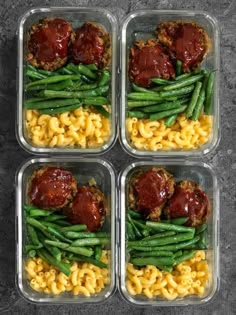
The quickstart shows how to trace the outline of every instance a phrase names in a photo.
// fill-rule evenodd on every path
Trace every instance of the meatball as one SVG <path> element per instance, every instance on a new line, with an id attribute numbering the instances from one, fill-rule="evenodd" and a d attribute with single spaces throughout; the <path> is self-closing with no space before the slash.
<path id="1" fill-rule="evenodd" d="M 87 227 L 87 231 L 96 232 L 102 225 L 104 221 L 105 215 L 107 211 L 107 203 L 104 194 L 97 188 L 93 186 L 89 187 L 90 186 L 80 186 L 74 199 L 70 207 L 66 208 L 64 211 L 67 216 L 69 221 L 73 224 L 85 224 Z"/>
<path id="2" fill-rule="evenodd" d="M 72 32 L 72 28 L 71 24 L 64 20 L 60 18 L 50 19 L 47 18 L 42 20 L 37 24 L 33 25 L 30 30 L 28 36 L 28 50 L 27 61 L 35 67 L 44 69 L 52 71 L 57 69 L 63 66 L 67 62 L 68 56 L 68 46 L 71 40 Z"/>
<path id="3" fill-rule="evenodd" d="M 132 177 L 130 182 L 129 193 L 129 206 L 138 212 L 141 212 L 144 216 L 149 218 L 154 221 L 158 221 L 160 217 L 163 208 L 168 199 L 171 197 L 174 191 L 174 187 L 175 183 L 172 175 L 162 168 L 155 167 L 143 172 L 143 171 Z"/>
<path id="4" fill-rule="evenodd" d="M 189 218 L 185 225 L 192 226 L 196 227 L 205 223 L 209 215 L 210 209 L 210 205 L 208 197 L 204 191 L 202 190 L 201 186 L 194 182 L 185 180 L 182 181 L 176 186 L 175 191 L 172 197 L 168 202 L 167 206 L 165 209 L 165 213 L 168 218 L 185 217 L 189 217 Z"/>
<path id="5" fill-rule="evenodd" d="M 210 44 L 210 40 L 206 32 L 202 27 L 195 23 L 178 21 L 176 22 L 165 22 L 160 24 L 157 28 L 157 36 L 159 40 L 163 45 L 167 46 L 170 54 L 174 60 L 178 60 L 182 61 L 182 71 L 187 72 L 194 68 L 198 68 L 204 59 L 207 54 L 209 50 Z"/>
<path id="6" fill-rule="evenodd" d="M 130 51 L 129 70 L 129 74 L 130 80 L 134 82 L 138 85 L 144 87 L 149 87 L 151 84 L 151 78 L 158 78 L 169 79 L 175 77 L 175 70 L 169 57 L 164 47 L 158 43 L 158 41 L 152 39 L 145 42 L 141 41 L 137 41 Z"/>
<path id="7" fill-rule="evenodd" d="M 28 193 L 31 204 L 38 207 L 45 209 L 60 209 L 68 205 L 68 204 L 73 198 L 77 190 L 77 186 L 76 181 L 73 176 L 71 172 L 66 170 L 62 168 L 52 167 L 43 167 L 33 173 L 30 184 Z"/>
<path id="8" fill-rule="evenodd" d="M 75 64 L 81 64 L 79 63 L 88 64 L 94 64 L 101 69 L 106 67 L 110 61 L 111 50 L 110 52 L 110 38 L 108 33 L 100 26 L 95 23 L 91 22 L 85 22 L 81 27 L 77 29 L 74 35 L 73 43 L 71 49 L 71 56 Z"/>

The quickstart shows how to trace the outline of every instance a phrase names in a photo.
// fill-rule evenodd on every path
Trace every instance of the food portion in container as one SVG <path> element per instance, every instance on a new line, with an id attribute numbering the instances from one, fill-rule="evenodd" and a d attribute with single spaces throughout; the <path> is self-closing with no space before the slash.
<path id="1" fill-rule="evenodd" d="M 126 287 L 130 295 L 143 295 L 150 299 L 158 297 L 170 300 L 194 295 L 203 296 L 209 284 L 210 274 L 208 262 L 206 258 L 207 246 L 207 220 L 211 210 L 209 198 L 198 183 L 188 180 L 176 181 L 173 175 L 163 168 L 153 167 L 144 170 L 140 170 L 133 173 L 128 183 L 127 196 L 126 243 L 127 252 L 126 281 Z"/>
<path id="2" fill-rule="evenodd" d="M 95 148 L 100 147 L 107 143 L 111 135 L 111 125 L 110 118 L 111 112 L 110 95 L 109 91 L 111 78 L 110 68 L 111 60 L 111 47 L 110 36 L 102 26 L 88 21 L 82 25 L 78 24 L 78 28 L 73 30 L 71 23 L 61 18 L 46 18 L 32 25 L 28 33 L 25 73 L 26 79 L 24 104 L 27 136 L 34 146 L 45 147 L 66 147 Z"/>
<path id="3" fill-rule="evenodd" d="M 146 41 L 136 40 L 130 49 L 129 58 L 129 69 L 128 74 L 131 85 L 131 89 L 127 96 L 127 112 L 126 127 L 131 146 L 139 150 L 155 151 L 162 150 L 194 150 L 207 143 L 211 136 L 213 119 L 211 106 L 214 82 L 214 73 L 216 69 L 205 69 L 201 66 L 211 48 L 211 42 L 209 36 L 202 26 L 192 22 L 173 21 L 160 23 L 152 37 Z"/>
<path id="4" fill-rule="evenodd" d="M 75 295 L 91 296 L 100 292 L 109 284 L 110 236 L 105 227 L 104 223 L 108 214 L 108 203 L 105 195 L 96 185 L 95 179 L 91 179 L 87 185 L 81 185 L 70 171 L 60 167 L 47 166 L 35 170 L 30 179 L 28 186 L 28 204 L 24 206 L 24 217 L 27 234 L 25 238 L 24 252 L 26 257 L 25 268 L 29 284 L 33 290 L 47 294 L 55 295 L 70 292 Z"/>

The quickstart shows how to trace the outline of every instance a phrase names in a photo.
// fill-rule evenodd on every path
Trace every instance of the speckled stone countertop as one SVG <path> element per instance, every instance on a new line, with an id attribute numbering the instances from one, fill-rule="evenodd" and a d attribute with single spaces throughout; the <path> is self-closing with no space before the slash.
<path id="1" fill-rule="evenodd" d="M 235 109 L 236 105 L 236 57 L 236 0 L 207 0 L 203 1 L 197 0 L 143 0 L 139 1 L 131 0 L 93 0 L 89 1 L 83 0 L 66 0 L 62 1 L 32 0 L 21 1 L 17 0 L 0 0 L 0 314 L 45 314 L 49 315 L 60 314 L 146 314 L 178 314 L 206 315 L 236 314 L 236 202 L 236 113 Z M 17 49 L 15 33 L 19 16 L 32 7 L 49 6 L 98 6 L 108 8 L 121 20 L 126 14 L 135 10 L 144 8 L 155 9 L 186 9 L 207 11 L 218 19 L 221 33 L 221 67 L 220 90 L 221 136 L 221 140 L 217 150 L 203 160 L 212 163 L 217 171 L 221 189 L 221 221 L 220 254 L 221 283 L 219 292 L 211 302 L 203 306 L 156 308 L 137 308 L 126 303 L 120 296 L 118 292 L 104 304 L 96 305 L 65 305 L 44 306 L 27 303 L 18 293 L 15 284 L 15 189 L 14 185 L 16 169 L 29 155 L 19 146 L 15 136 L 16 84 L 16 73 Z M 118 172 L 123 164 L 135 160 L 125 154 L 118 142 L 113 149 L 103 156 L 113 163 Z"/>

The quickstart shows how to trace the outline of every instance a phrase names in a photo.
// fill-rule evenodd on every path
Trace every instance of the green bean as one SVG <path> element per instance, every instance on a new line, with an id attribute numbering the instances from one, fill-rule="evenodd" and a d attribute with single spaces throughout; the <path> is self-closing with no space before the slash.
<path id="1" fill-rule="evenodd" d="M 196 230 L 195 235 L 199 235 L 199 234 L 207 229 L 207 224 L 205 223 L 200 226 L 201 227 L 196 228 Z"/>
<path id="2" fill-rule="evenodd" d="M 173 270 L 172 266 L 168 266 L 160 264 L 159 263 L 158 268 L 159 270 L 163 270 L 170 273 L 170 272 L 174 271 Z"/>
<path id="3" fill-rule="evenodd" d="M 71 71 L 76 74 L 80 74 L 78 67 L 77 65 L 76 67 L 76 65 L 72 63 L 68 63 L 65 67 L 67 69 L 70 71 Z"/>
<path id="4" fill-rule="evenodd" d="M 62 242 L 47 240 L 45 240 L 45 243 L 62 249 L 68 251 L 78 254 L 85 255 L 83 256 L 88 256 L 88 257 L 92 255 L 93 254 L 93 250 L 91 248 L 79 247 L 70 246 L 69 244 Z"/>
<path id="5" fill-rule="evenodd" d="M 174 231 L 166 231 L 164 232 L 160 232 L 156 234 L 143 238 L 142 241 L 146 241 L 147 239 L 147 241 L 153 239 L 160 238 L 168 236 L 172 236 L 176 234 L 176 232 Z"/>
<path id="6" fill-rule="evenodd" d="M 131 218 L 138 219 L 143 219 L 143 218 L 142 214 L 134 210 L 130 209 L 128 209 L 128 212 Z"/>
<path id="7" fill-rule="evenodd" d="M 97 233 L 89 232 L 81 232 L 67 231 L 63 231 L 63 233 L 67 238 L 72 239 L 89 238 L 100 238 L 109 237 L 108 233 L 104 232 L 95 232 Z"/>
<path id="8" fill-rule="evenodd" d="M 30 64 L 28 64 L 26 68 L 26 70 L 30 70 L 36 72 L 38 72 L 39 69 L 37 69 Z"/>
<path id="9" fill-rule="evenodd" d="M 137 85 L 133 83 L 132 82 L 132 87 L 134 91 L 138 92 L 149 93 L 155 93 L 155 92 L 149 89 L 144 88 Z"/>
<path id="10" fill-rule="evenodd" d="M 196 106 L 201 89 L 202 85 L 202 82 L 197 82 L 192 95 L 191 100 L 187 108 L 186 113 L 186 118 L 190 118 L 191 117 Z"/>
<path id="11" fill-rule="evenodd" d="M 53 257 L 55 257 L 57 261 L 61 261 L 62 254 L 61 250 L 56 247 L 49 245 L 46 243 L 45 244 L 45 239 L 43 235 L 40 233 L 39 232 L 39 237 L 41 242 L 47 250 L 51 253 Z"/>
<path id="12" fill-rule="evenodd" d="M 27 91 L 35 91 L 47 89 L 49 90 L 60 91 L 72 86 L 73 86 L 73 81 L 68 79 L 69 80 L 62 81 L 58 83 L 53 84 L 39 85 L 32 86 L 27 89 Z"/>
<path id="13" fill-rule="evenodd" d="M 181 75 L 182 71 L 182 61 L 181 60 L 177 60 L 176 65 L 176 76 L 177 76 Z"/>
<path id="14" fill-rule="evenodd" d="M 211 72 L 208 79 L 206 89 L 206 93 L 205 108 L 205 112 L 208 116 L 210 114 L 211 110 L 211 101 L 213 92 L 214 80 L 214 72 Z"/>
<path id="15" fill-rule="evenodd" d="M 55 108 L 40 109 L 40 113 L 43 114 L 47 114 L 51 115 L 58 114 L 66 112 L 69 112 L 75 110 L 83 105 L 81 103 L 77 103 L 79 104 L 76 104 L 68 106 L 61 107 Z"/>
<path id="16" fill-rule="evenodd" d="M 133 219 L 133 221 L 134 225 L 138 228 L 136 229 L 139 229 L 141 233 L 144 237 L 150 236 L 148 235 L 150 234 L 145 224 L 141 223 L 140 222 Z"/>
<path id="17" fill-rule="evenodd" d="M 87 226 L 83 224 L 79 224 L 81 225 L 71 225 L 66 227 L 62 227 L 61 229 L 63 232 L 66 231 L 74 231 L 78 232 L 83 231 L 87 229 Z"/>
<path id="18" fill-rule="evenodd" d="M 100 86 L 104 86 L 108 84 L 110 80 L 110 75 L 109 71 L 105 70 L 104 70 L 99 78 L 98 83 L 99 88 Z"/>
<path id="19" fill-rule="evenodd" d="M 180 225 L 182 225 L 187 222 L 189 218 L 187 217 L 177 217 L 179 218 L 175 218 L 171 219 L 171 224 Z"/>
<path id="20" fill-rule="evenodd" d="M 26 209 L 26 212 L 30 212 L 29 211 L 34 209 L 38 209 L 39 208 L 31 205 L 24 205 L 23 207 L 25 211 Z M 41 209 L 40 208 L 40 210 L 41 210 Z"/>
<path id="21" fill-rule="evenodd" d="M 150 80 L 156 84 L 161 85 L 168 85 L 173 83 L 174 82 L 169 80 L 158 78 L 153 78 Z"/>
<path id="22" fill-rule="evenodd" d="M 150 89 L 150 91 L 158 92 L 163 91 L 163 87 L 166 85 L 159 85 L 161 86 L 157 86 L 155 87 Z"/>
<path id="23" fill-rule="evenodd" d="M 73 256 L 72 259 L 72 261 L 87 262 L 92 264 L 101 268 L 106 268 L 108 267 L 107 264 L 104 263 L 91 257 L 74 256 Z"/>
<path id="24" fill-rule="evenodd" d="M 39 245 L 40 244 L 37 233 L 36 232 L 33 226 L 29 225 L 27 225 L 27 230 L 30 241 L 35 245 Z"/>
<path id="25" fill-rule="evenodd" d="M 97 96 L 102 95 L 108 91 L 109 90 L 109 86 L 104 86 L 91 90 L 74 92 L 64 91 L 58 91 L 44 90 L 39 93 L 41 93 L 40 95 L 45 97 L 62 98 L 84 98 L 92 96 Z"/>
<path id="26" fill-rule="evenodd" d="M 144 108 L 143 109 L 144 112 L 147 113 L 159 112 L 167 110 L 176 109 L 174 108 L 179 108 L 181 106 L 180 102 L 176 101 L 172 102 L 166 102 L 156 105 L 148 106 Z"/>
<path id="27" fill-rule="evenodd" d="M 98 69 L 96 65 L 94 64 L 90 64 L 86 65 L 87 68 L 93 71 L 97 71 Z"/>
<path id="28" fill-rule="evenodd" d="M 156 256 L 154 257 L 158 256 L 163 257 L 167 256 L 168 258 L 168 256 L 175 257 L 173 253 L 174 252 L 168 251 L 154 251 L 150 252 L 135 252 L 133 253 L 132 251 L 131 255 L 135 257 L 145 257 Z"/>
<path id="29" fill-rule="evenodd" d="M 194 251 L 187 251 L 189 252 L 184 252 L 181 256 L 177 257 L 175 257 L 175 261 L 174 265 L 177 265 L 184 261 L 191 259 L 194 255 Z"/>
<path id="30" fill-rule="evenodd" d="M 128 111 L 128 117 L 133 118 L 133 117 L 142 118 L 147 118 L 150 116 L 146 113 L 144 113 L 140 111 Z"/>
<path id="31" fill-rule="evenodd" d="M 188 106 L 181 106 L 181 107 L 174 109 L 156 113 L 150 115 L 150 120 L 152 121 L 161 119 L 172 115 L 184 112 L 187 107 Z"/>
<path id="32" fill-rule="evenodd" d="M 67 75 L 72 75 L 73 73 L 74 72 L 70 70 L 65 67 L 63 67 L 61 68 L 57 70 L 56 69 L 56 73 Z"/>
<path id="33" fill-rule="evenodd" d="M 108 102 L 107 98 L 100 96 L 96 97 L 91 97 L 85 98 L 81 100 L 83 104 L 90 105 L 107 105 L 108 103 Z"/>
<path id="34" fill-rule="evenodd" d="M 66 90 L 73 91 L 81 91 L 92 90 L 97 88 L 97 84 L 95 83 L 91 84 L 86 84 L 74 86 L 73 86 L 70 88 Z M 50 90 L 50 88 L 47 89 Z"/>
<path id="35" fill-rule="evenodd" d="M 58 224 L 63 227 L 67 227 L 72 225 L 68 222 L 69 221 L 64 220 L 57 220 L 57 224 Z"/>
<path id="36" fill-rule="evenodd" d="M 38 85 L 42 85 L 64 81 L 69 79 L 74 80 L 78 80 L 79 78 L 79 76 L 77 75 L 56 75 L 58 76 L 53 76 L 49 77 L 39 80 L 32 82 L 26 85 L 26 89 L 27 88 Z"/>
<path id="37" fill-rule="evenodd" d="M 203 107 L 203 106 L 205 99 L 205 91 L 204 84 L 203 84 L 197 100 L 197 102 L 192 115 L 192 120 L 196 121 L 197 120 L 198 120 L 201 110 Z"/>
<path id="38" fill-rule="evenodd" d="M 36 217 L 41 216 L 39 217 L 44 216 L 42 217 L 50 216 L 52 213 L 52 211 L 43 210 L 37 209 L 34 209 L 30 210 L 30 216 L 32 217 Z"/>
<path id="39" fill-rule="evenodd" d="M 95 245 L 94 256 L 97 261 L 100 261 L 102 254 L 102 246 L 98 245 L 96 247 Z"/>
<path id="40" fill-rule="evenodd" d="M 91 79 L 97 79 L 97 75 L 84 65 L 80 64 L 79 63 L 78 68 L 79 73 L 80 73 Z"/>
<path id="41" fill-rule="evenodd" d="M 140 100 L 147 101 L 160 101 L 164 99 L 159 95 L 161 94 L 155 93 L 156 94 L 152 93 L 142 93 L 136 92 L 132 92 L 128 94 L 128 99 L 137 100 L 142 101 Z"/>
<path id="42" fill-rule="evenodd" d="M 190 73 L 186 73 L 182 74 L 178 76 L 175 77 L 175 81 L 178 81 L 186 79 L 192 76 L 192 74 Z"/>
<path id="43" fill-rule="evenodd" d="M 25 245 L 25 251 L 28 252 L 31 250 L 34 250 L 42 248 L 43 246 L 40 242 L 38 245 L 30 244 Z"/>
<path id="44" fill-rule="evenodd" d="M 87 77 L 83 75 L 81 75 L 81 77 L 82 81 L 83 81 L 88 84 L 90 84 L 94 83 L 94 80 L 90 79 Z"/>
<path id="45" fill-rule="evenodd" d="M 135 264 L 133 265 L 140 266 L 153 265 L 158 267 L 158 265 L 173 265 L 175 262 L 174 258 L 170 256 L 171 257 L 144 257 L 146 258 L 139 257 L 135 258 L 131 258 L 130 263 Z"/>
<path id="46" fill-rule="evenodd" d="M 202 79 L 203 77 L 203 75 L 201 74 L 193 76 L 192 76 L 189 78 L 181 80 L 175 83 L 164 87 L 163 90 L 168 91 L 177 89 L 185 87 L 191 85 L 196 82 Z"/>
<path id="47" fill-rule="evenodd" d="M 86 246 L 103 245 L 108 245 L 110 241 L 108 238 L 86 238 L 82 239 L 78 239 L 72 242 L 71 246 L 75 247 L 80 246 Z"/>
<path id="48" fill-rule="evenodd" d="M 80 101 L 77 99 L 72 98 L 70 99 L 66 99 L 52 100 L 38 101 L 40 102 L 31 103 L 25 102 L 25 105 L 27 109 L 49 109 L 68 106 L 71 105 L 78 104 Z"/>
<path id="49" fill-rule="evenodd" d="M 159 101 L 147 101 L 143 100 L 145 101 L 129 101 L 127 102 L 127 106 L 130 108 L 138 107 L 142 107 L 151 105 L 155 105 L 159 103 L 161 101 L 157 102 Z"/>
<path id="50" fill-rule="evenodd" d="M 52 240 L 57 240 L 57 238 L 55 236 L 48 232 L 48 231 L 47 227 L 42 224 L 42 223 L 38 221 L 33 218 L 29 217 L 27 217 L 26 220 L 27 224 L 28 224 L 36 228 L 42 232 L 45 236 Z"/>
<path id="51" fill-rule="evenodd" d="M 135 240 L 136 237 L 131 223 L 129 222 L 127 222 L 127 230 L 128 240 Z"/>
<path id="52" fill-rule="evenodd" d="M 183 253 L 183 251 L 182 250 L 178 250 L 178 251 L 174 253 L 174 258 L 176 258 L 182 255 Z"/>
<path id="53" fill-rule="evenodd" d="M 42 101 L 46 101 L 51 100 L 50 98 L 40 97 L 35 97 L 28 99 L 24 101 L 24 104 L 27 108 L 27 105 L 29 105 Z"/>
<path id="54" fill-rule="evenodd" d="M 204 231 L 203 231 L 199 234 L 200 238 L 199 242 L 196 244 L 198 245 L 200 249 L 205 249 L 207 248 L 206 244 L 206 240 L 207 234 L 205 229 Z"/>
<path id="55" fill-rule="evenodd" d="M 46 76 L 37 72 L 29 70 L 26 71 L 26 76 L 28 76 L 30 78 L 41 80 L 41 79 L 45 79 L 46 77 Z M 34 82 L 36 82 L 35 80 Z M 31 83 L 33 83 L 32 81 Z"/>
<path id="56" fill-rule="evenodd" d="M 51 226 L 47 226 L 48 231 L 53 235 L 59 240 L 70 243 L 72 243 L 72 241 L 68 238 L 64 237 L 64 235 L 63 235 L 57 230 L 53 227 Z"/>
<path id="57" fill-rule="evenodd" d="M 60 261 L 58 261 L 45 250 L 43 249 L 41 249 L 37 251 L 41 256 L 46 258 L 46 260 L 49 264 L 54 266 L 56 267 L 63 273 L 67 276 L 69 277 L 71 273 L 70 269 L 71 265 Z M 43 257 L 42 259 L 44 259 Z"/>
<path id="58" fill-rule="evenodd" d="M 146 221 L 146 225 L 150 227 L 155 230 L 169 230 L 179 232 L 188 232 L 193 234 L 194 236 L 195 228 L 191 227 L 187 227 L 178 225 L 171 224 L 158 222 L 148 221 Z"/>
<path id="59" fill-rule="evenodd" d="M 46 219 L 40 221 L 40 222 L 47 227 L 50 227 L 48 226 L 55 228 L 53 229 L 58 229 L 58 231 L 61 227 L 61 226 L 53 222 L 49 222 L 44 220 Z"/>
<path id="60" fill-rule="evenodd" d="M 134 223 L 133 220 L 129 214 L 129 212 L 127 215 L 128 221 L 132 226 L 132 227 L 137 238 L 142 238 L 142 236 L 141 232 L 137 228 Z"/>
<path id="61" fill-rule="evenodd" d="M 159 97 L 163 99 L 163 98 L 167 98 L 168 96 L 168 98 L 172 96 L 182 96 L 188 94 L 192 92 L 194 88 L 194 84 L 190 85 L 180 88 L 172 90 L 165 91 L 161 91 L 159 94 Z"/>
<path id="62" fill-rule="evenodd" d="M 28 257 L 33 258 L 36 256 L 36 250 L 33 249 L 28 252 Z"/>
<path id="63" fill-rule="evenodd" d="M 53 76 L 57 75 L 57 72 L 53 71 L 49 71 L 42 69 L 36 69 L 37 72 L 42 74 L 48 77 L 49 76 Z"/>
<path id="64" fill-rule="evenodd" d="M 50 222 L 58 220 L 67 218 L 67 216 L 59 214 L 52 214 L 52 212 L 51 210 L 51 215 L 45 218 L 44 220 Z"/>
<path id="65" fill-rule="evenodd" d="M 110 113 L 107 111 L 101 106 L 96 106 L 95 110 L 99 113 L 106 118 L 109 118 L 110 117 Z"/>
<path id="66" fill-rule="evenodd" d="M 175 114 L 173 115 L 172 115 L 166 118 L 165 120 L 165 124 L 167 127 L 171 127 L 175 122 L 177 118 L 177 116 L 179 115 Z"/>
<path id="67" fill-rule="evenodd" d="M 38 250 L 36 251 L 38 256 L 49 265 L 50 265 L 50 263 L 47 259 L 40 251 L 41 250 Z"/>

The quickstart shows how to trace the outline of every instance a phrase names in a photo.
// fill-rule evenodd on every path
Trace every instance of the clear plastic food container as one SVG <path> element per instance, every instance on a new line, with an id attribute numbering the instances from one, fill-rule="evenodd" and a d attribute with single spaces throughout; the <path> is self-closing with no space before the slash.
<path id="1" fill-rule="evenodd" d="M 36 158 L 26 161 L 20 168 L 16 176 L 16 249 L 16 263 L 17 267 L 16 280 L 17 286 L 21 295 L 26 299 L 32 302 L 41 303 L 96 303 L 103 302 L 113 294 L 116 288 L 116 220 L 116 199 L 115 176 L 113 167 L 106 161 L 102 159 L 88 158 L 81 159 L 69 158 Z M 45 166 L 53 166 L 62 167 L 72 172 L 78 183 L 87 185 L 89 179 L 94 178 L 97 186 L 105 195 L 108 201 L 108 212 L 106 216 L 106 220 L 104 226 L 106 231 L 111 235 L 110 248 L 110 260 L 108 264 L 109 283 L 100 292 L 87 297 L 80 295 L 75 296 L 72 292 L 67 292 L 57 295 L 47 294 L 35 291 L 31 288 L 26 274 L 25 263 L 27 258 L 23 251 L 26 238 L 26 227 L 24 215 L 23 205 L 27 203 L 28 198 L 27 194 L 28 182 L 34 170 Z"/>
<path id="2" fill-rule="evenodd" d="M 120 121 L 120 140 L 123 147 L 129 154 L 138 157 L 169 156 L 201 156 L 206 154 L 215 149 L 220 139 L 219 90 L 220 57 L 219 46 L 219 34 L 218 25 L 216 19 L 205 12 L 186 10 L 141 10 L 129 14 L 123 22 L 121 32 L 121 98 Z M 128 76 L 129 50 L 136 40 L 146 40 L 154 37 L 154 32 L 157 26 L 157 24 L 166 21 L 181 21 L 189 21 L 198 23 L 205 29 L 211 39 L 212 45 L 210 50 L 202 66 L 207 69 L 212 70 L 216 70 L 212 106 L 213 123 L 212 132 L 208 141 L 208 142 L 196 149 L 192 150 L 176 149 L 170 150 L 159 150 L 155 151 L 139 149 L 132 146 L 126 126 L 127 110 L 127 95 L 130 91 L 130 82 Z"/>
<path id="3" fill-rule="evenodd" d="M 17 32 L 18 38 L 18 72 L 17 77 L 18 81 L 17 86 L 17 107 L 16 130 L 16 134 L 20 145 L 29 152 L 37 154 L 53 153 L 54 154 L 80 153 L 97 154 L 105 152 L 111 148 L 114 144 L 117 136 L 116 132 L 117 118 L 116 108 L 117 96 L 117 21 L 114 15 L 108 10 L 103 8 L 71 7 L 49 7 L 47 8 L 37 8 L 27 11 L 20 19 Z M 110 127 L 111 133 L 109 139 L 105 143 L 100 146 L 83 148 L 76 146 L 55 147 L 37 146 L 29 139 L 26 128 L 26 111 L 24 108 L 25 93 L 24 88 L 26 80 L 26 72 L 25 67 L 27 63 L 25 59 L 27 48 L 27 33 L 33 24 L 46 17 L 53 18 L 63 18 L 72 23 L 73 31 L 87 21 L 91 21 L 100 25 L 110 34 L 111 44 L 111 63 L 110 65 L 111 77 L 109 97 L 111 106 L 110 123 Z"/>
<path id="4" fill-rule="evenodd" d="M 211 166 L 207 164 L 185 160 L 186 161 L 175 161 L 159 160 L 155 162 L 145 161 L 132 163 L 126 167 L 120 175 L 120 203 L 119 207 L 120 213 L 120 237 L 119 255 L 120 259 L 119 264 L 119 289 L 121 294 L 126 301 L 138 306 L 169 306 L 198 305 L 207 302 L 212 298 L 219 288 L 219 204 L 219 187 L 216 175 Z M 147 169 L 154 166 L 163 167 L 173 175 L 177 181 L 185 179 L 188 180 L 192 180 L 200 184 L 208 196 L 211 204 L 211 212 L 207 222 L 208 224 L 207 237 L 206 244 L 207 242 L 206 258 L 209 266 L 209 270 L 211 275 L 204 295 L 200 297 L 192 295 L 170 301 L 159 297 L 149 299 L 143 295 L 138 295 L 132 296 L 128 291 L 126 287 L 126 278 L 127 274 L 126 270 L 126 266 L 128 262 L 129 256 L 126 246 L 126 226 L 128 203 L 128 188 L 129 182 L 133 174 L 138 171 Z"/>

